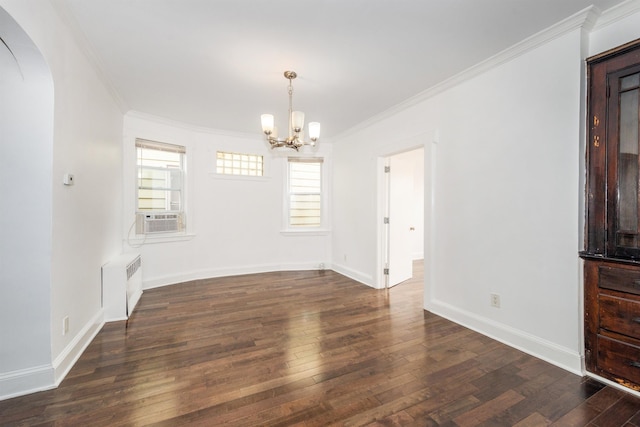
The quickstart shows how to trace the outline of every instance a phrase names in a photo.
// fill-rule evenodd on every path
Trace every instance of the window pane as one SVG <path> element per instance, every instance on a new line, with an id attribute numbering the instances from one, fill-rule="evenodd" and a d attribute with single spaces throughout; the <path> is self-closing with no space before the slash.
<path id="1" fill-rule="evenodd" d="M 619 232 L 638 233 L 638 114 L 639 90 L 635 89 L 620 94 L 619 155 L 618 169 L 619 179 L 618 197 L 619 223 Z"/>
<path id="2" fill-rule="evenodd" d="M 181 146 L 142 140 L 136 140 L 138 175 L 137 211 L 182 211 L 183 165 L 185 148 Z"/>
<path id="3" fill-rule="evenodd" d="M 178 153 L 161 151 L 138 147 L 138 165 L 143 166 L 158 167 L 165 168 L 170 167 L 181 168 L 182 153 Z"/>
<path id="4" fill-rule="evenodd" d="M 315 161 L 306 162 L 298 160 L 293 161 L 289 160 L 289 225 L 293 227 L 319 227 L 321 224 L 321 202 L 322 178 L 321 173 L 322 163 Z"/>
<path id="5" fill-rule="evenodd" d="M 138 210 L 150 210 L 173 211 L 181 211 L 181 191 L 152 190 L 148 189 L 139 189 L 138 194 Z"/>
<path id="6" fill-rule="evenodd" d="M 640 83 L 640 74 L 638 73 L 620 79 L 620 89 L 622 90 L 626 90 L 631 88 L 638 87 Z"/>
<path id="7" fill-rule="evenodd" d="M 138 185 L 140 188 L 161 189 L 181 189 L 182 185 L 182 171 L 178 169 L 168 169 L 140 167 L 138 173 Z"/>
<path id="8" fill-rule="evenodd" d="M 321 226 L 321 204 L 320 195 L 304 195 L 306 196 L 290 195 L 290 225 L 294 226 L 298 226 L 302 225 L 307 226 Z"/>
<path id="9" fill-rule="evenodd" d="M 220 174 L 224 174 L 248 176 L 263 176 L 263 156 L 247 154 L 224 152 L 217 152 L 216 159 L 216 172 Z"/>
<path id="10" fill-rule="evenodd" d="M 320 172 L 321 168 L 321 163 L 312 163 L 290 162 L 290 192 L 320 192 L 321 186 L 321 176 Z"/>

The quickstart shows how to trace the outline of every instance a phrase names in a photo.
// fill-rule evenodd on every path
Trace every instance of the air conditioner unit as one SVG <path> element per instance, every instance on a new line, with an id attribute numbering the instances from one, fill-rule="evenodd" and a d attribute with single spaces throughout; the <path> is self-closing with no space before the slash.
<path id="1" fill-rule="evenodd" d="M 138 213 L 136 220 L 136 234 L 162 233 L 183 231 L 183 218 L 181 213 Z"/>

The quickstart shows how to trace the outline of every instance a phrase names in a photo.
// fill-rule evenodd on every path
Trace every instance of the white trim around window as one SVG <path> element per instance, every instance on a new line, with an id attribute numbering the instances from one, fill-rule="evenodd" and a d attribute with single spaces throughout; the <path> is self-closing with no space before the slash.
<path id="1" fill-rule="evenodd" d="M 282 235 L 329 235 L 328 222 L 328 196 L 327 192 L 328 186 L 328 175 L 324 158 L 320 157 L 305 158 L 301 157 L 288 157 L 285 163 L 283 209 L 283 226 Z"/>

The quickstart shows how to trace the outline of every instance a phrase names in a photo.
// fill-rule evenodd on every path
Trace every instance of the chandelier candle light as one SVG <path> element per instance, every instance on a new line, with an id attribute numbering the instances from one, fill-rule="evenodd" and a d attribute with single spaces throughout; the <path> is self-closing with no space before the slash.
<path id="1" fill-rule="evenodd" d="M 292 71 L 284 71 L 284 77 L 289 80 L 288 92 L 289 98 L 288 125 L 288 136 L 285 138 L 278 138 L 277 129 L 274 125 L 274 116 L 271 114 L 265 114 L 261 115 L 262 130 L 266 135 L 271 148 L 287 147 L 298 151 L 300 147 L 305 145 L 314 146 L 319 137 L 320 131 L 320 122 L 310 122 L 308 127 L 310 142 L 304 141 L 304 113 L 300 111 L 293 111 L 292 104 L 292 97 L 293 91 L 292 82 L 297 76 L 296 72 Z"/>

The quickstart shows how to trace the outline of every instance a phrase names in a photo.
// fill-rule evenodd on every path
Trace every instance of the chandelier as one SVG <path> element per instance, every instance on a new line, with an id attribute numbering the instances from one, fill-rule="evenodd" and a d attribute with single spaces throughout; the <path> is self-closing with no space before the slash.
<path id="1" fill-rule="evenodd" d="M 271 148 L 285 147 L 297 150 L 304 145 L 314 146 L 319 137 L 320 131 L 320 122 L 310 122 L 308 128 L 310 142 L 304 141 L 304 113 L 300 111 L 293 111 L 292 104 L 292 97 L 293 91 L 292 82 L 297 76 L 296 72 L 292 71 L 284 71 L 284 77 L 289 80 L 288 90 L 289 100 L 288 123 L 288 136 L 285 138 L 278 138 L 277 129 L 274 125 L 274 116 L 271 114 L 265 114 L 261 115 L 262 129 L 266 136 Z"/>

